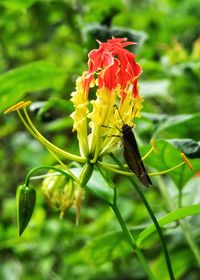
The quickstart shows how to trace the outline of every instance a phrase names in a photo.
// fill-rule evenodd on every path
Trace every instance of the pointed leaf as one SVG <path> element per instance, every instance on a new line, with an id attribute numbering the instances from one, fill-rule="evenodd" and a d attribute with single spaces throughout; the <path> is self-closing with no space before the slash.
<path id="1" fill-rule="evenodd" d="M 200 205 L 198 204 L 196 205 L 192 205 L 181 208 L 179 208 L 171 212 L 158 220 L 160 226 L 162 227 L 175 221 L 189 216 L 200 214 Z M 153 224 L 151 224 L 151 225 L 141 232 L 136 240 L 137 245 L 139 246 L 143 243 L 145 239 L 149 237 L 152 233 L 156 231 L 155 225 Z"/>
<path id="2" fill-rule="evenodd" d="M 125 237 L 122 231 L 114 231 L 104 234 L 100 235 L 96 237 L 87 243 L 80 251 L 78 255 L 74 254 L 67 258 L 67 263 L 72 265 L 77 262 L 77 258 L 89 264 L 94 265 L 100 265 L 104 263 L 108 260 L 112 260 L 129 254 L 132 250 Z M 163 217 L 158 220 L 160 226 L 164 226 L 169 224 L 179 219 L 184 218 L 188 216 L 200 214 L 200 205 L 193 205 L 182 208 L 179 208 Z M 144 241 L 150 237 L 152 233 L 156 232 L 154 224 L 152 224 L 149 226 L 138 235 L 137 239 L 137 245 L 142 249 Z M 131 233 L 134 234 L 134 238 L 138 230 L 137 226 L 136 228 L 131 229 Z"/>
<path id="3" fill-rule="evenodd" d="M 64 80 L 65 72 L 54 64 L 47 61 L 37 61 L 18 68 L 13 69 L 1 75 L 0 76 L 0 99 L 1 101 L 0 112 L 6 109 L 19 101 L 29 92 L 37 91 L 47 89 L 53 88 L 57 88 L 61 86 Z"/>
<path id="4" fill-rule="evenodd" d="M 200 125 L 199 127 L 200 119 L 200 113 L 195 113 L 197 114 L 189 114 L 173 116 L 166 116 L 165 119 L 161 121 L 158 125 L 154 134 L 154 137 L 159 135 L 166 136 L 170 135 L 171 138 L 182 137 L 180 138 L 188 137 L 188 135 L 194 139 L 199 140 L 200 136 Z"/>

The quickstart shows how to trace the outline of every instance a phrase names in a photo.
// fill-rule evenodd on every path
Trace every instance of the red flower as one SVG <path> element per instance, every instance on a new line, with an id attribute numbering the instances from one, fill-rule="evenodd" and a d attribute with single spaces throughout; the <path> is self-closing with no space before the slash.
<path id="1" fill-rule="evenodd" d="M 142 71 L 140 65 L 135 62 L 134 54 L 123 48 L 129 45 L 136 44 L 133 42 L 127 42 L 127 38 L 113 38 L 104 43 L 98 41 L 99 45 L 98 49 L 93 50 L 89 53 L 88 70 L 84 75 L 84 79 L 83 86 L 86 94 L 88 94 L 89 89 L 91 82 L 95 79 L 99 89 L 104 87 L 111 91 L 119 86 L 122 100 L 126 97 L 127 91 L 131 89 L 133 97 L 138 97 L 139 93 L 138 92 L 137 82 L 138 78 Z"/>

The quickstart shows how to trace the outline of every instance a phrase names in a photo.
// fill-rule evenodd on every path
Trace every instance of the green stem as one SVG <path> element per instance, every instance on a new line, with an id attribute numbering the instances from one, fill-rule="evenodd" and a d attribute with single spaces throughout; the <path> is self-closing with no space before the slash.
<path id="1" fill-rule="evenodd" d="M 63 170 L 53 166 L 45 165 L 41 165 L 39 166 L 38 166 L 34 168 L 31 169 L 28 173 L 25 180 L 25 186 L 29 186 L 29 182 L 31 177 L 33 173 L 37 172 L 38 170 L 45 169 L 49 169 L 47 170 L 51 169 L 57 171 L 65 176 L 69 177 L 70 176 L 72 175 L 70 174 L 69 174 L 65 171 L 63 171 Z M 78 182 L 78 180 L 76 177 L 76 181 Z M 73 177 L 74 179 L 74 174 Z"/>
<path id="2" fill-rule="evenodd" d="M 124 220 L 122 216 L 116 203 L 116 198 L 115 201 L 113 205 L 111 206 L 120 225 L 124 234 L 128 241 L 131 246 L 136 254 L 143 268 L 148 276 L 149 279 L 154 280 L 155 280 L 155 278 L 151 271 L 147 262 L 142 252 L 137 246 L 136 242 L 131 233 L 128 229 Z M 116 190 L 115 188 L 115 192 L 116 194 Z"/>
<path id="3" fill-rule="evenodd" d="M 69 160 L 78 162 L 82 163 L 86 163 L 87 161 L 87 159 L 70 153 L 63 150 L 53 144 L 44 137 L 36 128 L 29 117 L 28 112 L 27 114 L 26 108 L 24 108 L 24 112 L 26 119 L 23 116 L 20 111 L 21 110 L 17 110 L 17 112 L 22 122 L 26 128 L 34 138 L 47 148 L 52 151 L 53 151 L 58 154 L 59 154 L 65 158 L 66 158 Z"/>
<path id="4" fill-rule="evenodd" d="M 153 222 L 155 226 L 161 241 L 166 262 L 168 269 L 169 275 L 171 280 L 175 280 L 174 274 L 172 268 L 171 262 L 170 260 L 168 251 L 163 234 L 156 217 L 154 214 L 154 213 L 145 197 L 143 193 L 140 189 L 140 185 L 139 187 L 135 182 L 132 177 L 129 177 L 129 179 L 134 186 L 139 195 L 143 202 Z"/>
<path id="5" fill-rule="evenodd" d="M 150 206 L 143 193 L 140 188 L 141 184 L 133 177 L 128 177 L 128 178 L 135 188 L 140 197 L 144 204 L 155 226 L 159 236 L 162 245 L 168 271 L 169 275 L 171 280 L 175 280 L 174 274 L 172 268 L 171 262 L 170 260 L 168 251 L 163 234 L 155 215 L 154 215 L 153 211 Z M 112 154 L 110 154 L 111 158 L 124 170 L 124 168 L 120 161 Z"/>
<path id="6" fill-rule="evenodd" d="M 178 222 L 181 227 L 186 240 L 192 251 L 194 255 L 198 265 L 200 268 L 200 251 L 195 243 L 189 228 L 187 224 L 184 220 L 179 220 Z M 174 204 L 161 177 L 159 175 L 157 178 L 158 186 L 162 195 L 164 198 L 170 211 L 172 211 L 176 209 Z"/>
<path id="7" fill-rule="evenodd" d="M 183 176 L 185 168 L 185 166 L 184 164 L 180 173 L 181 174 L 180 177 L 178 187 L 178 207 L 181 208 L 182 206 L 182 196 L 183 182 Z"/>
<path id="8" fill-rule="evenodd" d="M 182 206 L 182 189 L 179 189 L 178 192 L 178 207 L 181 208 Z"/>

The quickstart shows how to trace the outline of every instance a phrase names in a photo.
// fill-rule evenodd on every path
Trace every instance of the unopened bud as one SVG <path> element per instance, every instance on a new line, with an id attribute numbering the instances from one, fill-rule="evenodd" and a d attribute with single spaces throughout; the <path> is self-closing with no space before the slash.
<path id="1" fill-rule="evenodd" d="M 30 186 L 20 185 L 17 189 L 16 197 L 17 203 L 17 216 L 18 224 L 19 236 L 21 235 L 27 226 L 30 220 L 35 206 L 36 198 L 36 193 L 34 188 Z"/>

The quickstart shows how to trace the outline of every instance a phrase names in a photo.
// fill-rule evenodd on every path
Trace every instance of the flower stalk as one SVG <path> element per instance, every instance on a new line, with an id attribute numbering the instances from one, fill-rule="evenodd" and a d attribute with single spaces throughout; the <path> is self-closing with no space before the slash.
<path id="1" fill-rule="evenodd" d="M 117 205 L 117 203 L 116 203 L 112 206 L 113 212 L 114 212 L 117 219 L 126 238 L 133 250 L 137 256 L 144 270 L 148 276 L 148 279 L 152 280 L 156 280 L 156 279 L 153 274 L 142 252 L 137 246 L 136 242 L 131 233 L 128 229 L 126 223 L 123 218 Z"/>
<path id="2" fill-rule="evenodd" d="M 162 245 L 165 258 L 167 267 L 168 269 L 169 276 L 171 280 L 175 280 L 175 279 L 171 263 L 168 251 L 163 234 L 155 215 L 144 195 L 140 187 L 139 180 L 138 183 L 136 179 L 132 177 L 128 177 L 130 181 L 136 190 L 139 195 L 149 214 L 155 226 L 159 236 Z M 119 165 L 122 170 L 124 170 L 124 168 L 120 161 L 113 155 L 115 154 L 110 154 L 111 158 Z"/>

